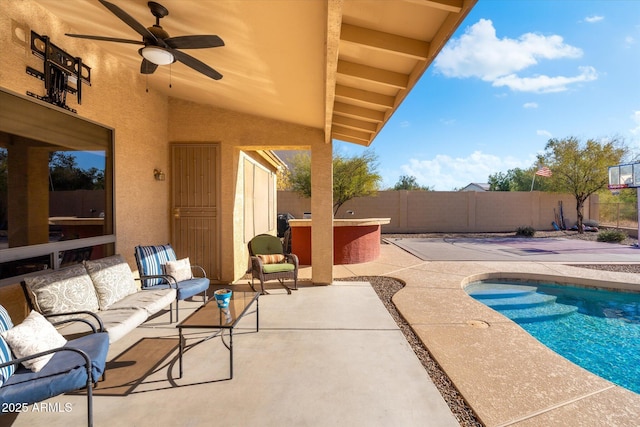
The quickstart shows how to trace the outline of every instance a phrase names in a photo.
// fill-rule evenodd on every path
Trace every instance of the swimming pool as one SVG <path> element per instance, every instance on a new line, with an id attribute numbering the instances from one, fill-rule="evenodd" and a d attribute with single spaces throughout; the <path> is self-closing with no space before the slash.
<path id="1" fill-rule="evenodd" d="M 549 348 L 580 366 L 612 382 L 640 394 L 640 293 L 616 292 L 560 285 L 520 282 L 484 281 L 470 284 L 465 289 L 469 295 L 511 319 Z"/>

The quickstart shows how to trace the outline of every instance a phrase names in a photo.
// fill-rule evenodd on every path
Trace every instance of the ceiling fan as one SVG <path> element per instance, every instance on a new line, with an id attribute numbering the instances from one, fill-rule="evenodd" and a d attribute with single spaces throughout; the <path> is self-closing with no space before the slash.
<path id="1" fill-rule="evenodd" d="M 142 41 L 100 36 L 75 34 L 66 34 L 67 36 L 102 41 L 136 44 L 145 46 L 138 51 L 143 58 L 140 70 L 141 74 L 151 74 L 157 69 L 158 65 L 167 65 L 178 61 L 199 72 L 215 80 L 221 79 L 222 75 L 208 65 L 177 49 L 193 49 L 210 48 L 224 46 L 223 40 L 218 35 L 192 35 L 172 37 L 160 26 L 160 19 L 168 15 L 169 11 L 159 3 L 152 1 L 147 2 L 151 12 L 156 18 L 156 22 L 153 26 L 146 28 L 118 6 L 105 0 L 99 0 L 100 3 L 139 34 L 142 36 Z"/>

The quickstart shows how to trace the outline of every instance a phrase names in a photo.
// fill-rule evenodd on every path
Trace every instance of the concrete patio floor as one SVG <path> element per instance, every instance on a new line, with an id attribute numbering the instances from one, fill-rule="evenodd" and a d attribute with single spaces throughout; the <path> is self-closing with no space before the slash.
<path id="1" fill-rule="evenodd" d="M 229 355 L 218 337 L 191 347 L 184 355 L 184 376 L 179 379 L 175 350 L 158 354 L 150 346 L 148 357 L 159 363 L 152 373 L 130 391 L 113 396 L 99 395 L 109 390 L 99 383 L 94 395 L 94 421 L 96 426 L 304 426 L 457 426 L 456 420 L 399 329 L 368 282 L 339 282 L 331 286 L 307 286 L 287 295 L 284 289 L 270 289 L 271 294 L 259 297 L 260 332 L 255 333 L 255 313 L 242 319 L 234 334 L 234 379 L 219 381 L 229 376 Z M 86 424 L 86 397 L 82 395 L 63 395 L 48 400 L 49 407 L 36 413 L 32 407 L 13 421 L 13 426 L 80 426 Z M 111 346 L 108 358 L 113 363 L 133 363 L 118 355 L 150 342 L 144 338 L 176 339 L 178 331 L 166 313 L 149 321 Z M 208 335 L 198 330 L 185 330 L 190 345 Z M 181 305 L 181 320 L 199 304 L 188 301 Z M 249 289 L 246 283 L 234 285 L 234 290 Z M 0 425 L 11 423 L 10 417 L 0 417 Z"/>
<path id="2" fill-rule="evenodd" d="M 216 381 L 228 375 L 228 353 L 219 338 L 193 346 L 185 355 L 185 375 L 177 380 L 176 350 L 166 354 L 148 354 L 151 359 L 160 361 L 155 370 L 125 396 L 94 396 L 95 425 L 160 426 L 170 425 L 291 426 L 441 426 L 458 424 L 397 326 L 367 282 L 336 282 L 333 286 L 306 286 L 290 295 L 277 288 L 260 298 L 260 333 L 250 333 L 255 326 L 254 314 L 246 317 L 234 337 L 234 378 L 229 381 Z M 640 396 L 589 373 L 541 345 L 517 325 L 466 295 L 461 285 L 470 280 L 493 276 L 530 278 L 539 277 L 595 283 L 623 284 L 640 289 L 639 275 L 600 271 L 567 266 L 561 262 L 501 261 L 424 261 L 394 245 L 382 244 L 380 257 L 375 262 L 334 267 L 335 278 L 384 275 L 402 280 L 407 285 L 393 297 L 393 302 L 486 426 L 635 426 L 640 418 Z M 86 416 L 86 398 L 81 395 L 65 395 L 48 400 L 50 411 L 22 413 L 14 420 L 0 416 L 0 425 L 31 426 L 55 426 L 84 425 Z M 176 338 L 177 330 L 164 313 L 111 346 L 109 360 L 140 344 L 145 337 Z M 198 305 L 195 301 L 181 305 L 181 319 Z M 55 411 L 57 404 L 71 403 L 71 411 Z M 205 333 L 190 334 L 188 344 L 203 338 Z M 310 278 L 310 266 L 301 270 L 301 278 Z M 247 289 L 246 280 L 233 286 L 237 290 Z"/>

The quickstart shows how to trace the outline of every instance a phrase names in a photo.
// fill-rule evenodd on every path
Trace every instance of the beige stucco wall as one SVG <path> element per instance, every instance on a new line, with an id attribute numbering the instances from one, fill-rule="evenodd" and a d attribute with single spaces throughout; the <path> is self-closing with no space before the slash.
<path id="1" fill-rule="evenodd" d="M 411 191 L 380 191 L 377 196 L 353 199 L 344 204 L 338 212 L 336 218 L 391 218 L 390 224 L 382 226 L 382 233 L 457 232 L 497 232 L 512 231 L 521 226 L 531 226 L 537 230 L 551 230 L 554 219 L 554 209 L 559 212 L 558 202 L 562 200 L 565 220 L 569 226 L 573 226 L 577 218 L 575 207 L 575 199 L 573 195 L 537 192 L 437 192 Z M 278 191 L 278 212 L 289 212 L 297 218 L 302 218 L 304 212 L 310 212 L 310 200 L 300 197 L 289 191 Z M 597 196 L 594 196 L 584 204 L 584 219 L 598 219 L 597 204 Z M 346 213 L 352 211 L 353 215 Z"/>
<path id="2" fill-rule="evenodd" d="M 67 105 L 77 110 L 77 115 L 115 129 L 115 223 L 117 236 L 116 251 L 125 256 L 134 268 L 133 248 L 136 244 L 169 242 L 168 201 L 168 181 L 160 182 L 153 180 L 153 168 L 167 169 L 169 152 L 167 140 L 168 102 L 166 97 L 152 90 L 146 91 L 145 79 L 137 70 L 122 66 L 116 59 L 96 44 L 86 40 L 74 39 L 64 36 L 74 30 L 30 0 L 14 1 L 2 0 L 0 6 L 0 86 L 22 95 L 29 91 L 42 95 L 46 94 L 43 82 L 25 73 L 26 65 L 43 71 L 43 61 L 31 53 L 28 35 L 29 28 L 41 35 L 48 35 L 52 42 L 72 55 L 81 57 L 84 63 L 91 67 L 91 86 L 82 85 L 82 104 L 78 106 L 75 96 L 67 95 Z M 12 34 L 12 22 L 28 30 L 26 41 L 22 41 Z"/>
<path id="3" fill-rule="evenodd" d="M 262 149 L 305 149 L 318 150 L 314 157 L 314 186 L 319 197 L 314 208 L 320 217 L 327 217 L 317 222 L 330 226 L 331 206 L 331 144 L 325 143 L 324 130 L 271 120 L 166 97 L 150 88 L 147 93 L 146 78 L 136 69 L 123 66 L 100 45 L 87 40 L 65 37 L 64 32 L 74 33 L 73 29 L 30 0 L 0 1 L 0 87 L 22 94 L 28 91 L 44 95 L 44 86 L 41 81 L 26 74 L 26 66 L 43 69 L 42 60 L 32 55 L 28 40 L 29 29 L 49 37 L 53 43 L 70 54 L 80 57 L 92 69 L 90 86 L 82 86 L 82 105 L 77 105 L 73 96 L 67 96 L 67 105 L 77 110 L 79 116 L 115 129 L 115 188 L 116 251 L 126 257 L 134 269 L 133 247 L 138 244 L 157 244 L 170 242 L 169 181 L 154 181 L 153 169 L 170 171 L 170 142 L 207 142 L 220 144 L 222 186 L 220 202 L 222 281 L 234 281 L 246 272 L 247 256 L 242 227 L 242 177 L 240 172 L 240 151 Z M 322 258 L 314 267 L 313 278 L 314 282 L 329 283 L 332 278 L 332 234 L 318 232 L 314 236 L 314 247 Z M 15 25 L 25 29 L 27 36 L 24 40 L 12 35 L 11 27 Z"/>
<path id="4" fill-rule="evenodd" d="M 221 176 L 222 176 L 219 214 L 220 220 L 222 281 L 231 281 L 240 277 L 246 272 L 248 255 L 244 237 L 242 217 L 243 213 L 243 189 L 240 151 L 245 150 L 274 149 L 309 149 L 329 147 L 324 141 L 324 132 L 320 129 L 316 129 L 230 111 L 172 98 L 169 102 L 170 121 L 168 139 L 173 142 L 214 142 L 220 144 L 221 162 Z"/>

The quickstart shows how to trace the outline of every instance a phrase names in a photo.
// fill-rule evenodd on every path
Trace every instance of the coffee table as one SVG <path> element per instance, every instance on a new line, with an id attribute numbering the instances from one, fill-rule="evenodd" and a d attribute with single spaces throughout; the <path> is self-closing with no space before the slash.
<path id="1" fill-rule="evenodd" d="M 230 361 L 230 375 L 229 379 L 233 379 L 233 330 L 241 319 L 245 316 L 255 301 L 256 325 L 256 332 L 259 332 L 259 304 L 258 299 L 260 295 L 258 292 L 240 292 L 234 291 L 228 307 L 223 309 L 218 307 L 215 298 L 211 298 L 203 305 L 176 326 L 179 330 L 179 378 L 181 378 L 183 373 L 182 357 L 185 350 L 185 339 L 183 335 L 183 329 L 187 328 L 198 329 L 218 329 L 214 334 L 202 340 L 202 342 L 220 335 L 222 342 L 229 351 Z M 229 343 L 225 342 L 224 335 L 225 330 L 229 330 Z"/>

